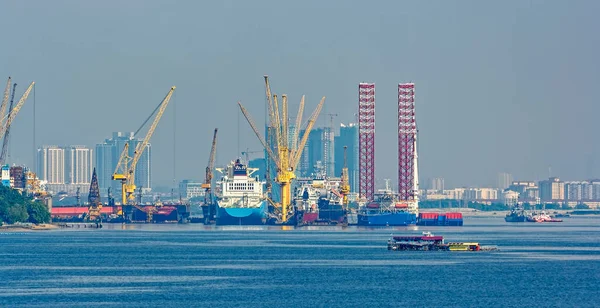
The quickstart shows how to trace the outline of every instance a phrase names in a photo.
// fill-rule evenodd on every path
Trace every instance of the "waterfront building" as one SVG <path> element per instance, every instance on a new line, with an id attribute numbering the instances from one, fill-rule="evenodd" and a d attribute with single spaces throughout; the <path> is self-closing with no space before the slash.
<path id="1" fill-rule="evenodd" d="M 445 188 L 444 178 L 440 177 L 436 177 L 438 178 L 433 178 L 431 181 L 431 190 L 438 191 L 443 191 Z"/>
<path id="2" fill-rule="evenodd" d="M 559 202 L 564 201 L 565 197 L 565 183 L 556 177 L 551 177 L 547 180 L 539 181 L 539 193 L 541 201 L 546 203 Z"/>
<path id="3" fill-rule="evenodd" d="M 511 184 L 513 180 L 512 175 L 508 173 L 502 172 L 498 174 L 498 178 L 497 185 L 498 189 L 503 190 L 507 189 Z"/>
<path id="4" fill-rule="evenodd" d="M 196 197 L 204 196 L 205 192 L 205 189 L 200 186 L 202 186 L 202 182 L 186 179 L 188 180 L 182 180 L 179 184 L 179 191 L 181 198 L 188 199 Z"/>

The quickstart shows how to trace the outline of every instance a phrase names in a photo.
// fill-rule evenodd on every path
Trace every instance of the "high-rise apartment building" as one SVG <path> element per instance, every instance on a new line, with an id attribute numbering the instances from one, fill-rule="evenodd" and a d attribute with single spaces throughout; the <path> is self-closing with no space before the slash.
<path id="1" fill-rule="evenodd" d="M 299 163 L 298 170 L 301 176 L 306 177 L 325 175 L 332 177 L 337 176 L 334 173 L 334 146 L 329 138 L 331 129 L 332 128 L 327 127 L 323 128 L 316 128 L 311 131 L 304 149 Z M 300 134 L 304 134 L 304 130 L 302 130 Z"/>
<path id="2" fill-rule="evenodd" d="M 90 184 L 93 168 L 93 150 L 84 146 L 69 146 L 64 148 L 66 175 L 66 180 L 68 184 Z"/>
<path id="3" fill-rule="evenodd" d="M 133 132 L 124 133 L 122 132 L 113 132 L 112 138 L 106 140 L 102 143 L 96 145 L 96 166 L 99 185 L 101 192 L 105 193 L 109 186 L 113 188 L 113 192 L 120 193 L 120 182 L 116 181 L 112 181 L 112 175 L 115 170 L 120 157 L 126 144 L 129 143 L 129 148 L 128 152 L 129 157 L 133 157 L 135 149 L 142 140 L 136 139 Z M 135 179 L 135 185 L 139 188 L 141 187 L 143 191 L 150 191 L 152 182 L 151 171 L 151 146 L 148 144 L 136 166 Z"/>
<path id="4" fill-rule="evenodd" d="M 437 178 L 433 178 L 431 181 L 431 189 L 437 191 L 443 191 L 445 188 L 444 178 L 439 177 Z"/>
<path id="5" fill-rule="evenodd" d="M 508 173 L 502 172 L 503 173 L 499 173 L 498 176 L 497 185 L 498 189 L 503 190 L 507 189 L 511 184 L 513 181 L 512 175 Z"/>
<path id="6" fill-rule="evenodd" d="M 49 184 L 66 184 L 65 169 L 65 151 L 62 147 L 51 145 L 50 146 L 46 145 L 38 149 L 38 175 L 41 180 L 45 181 Z"/>
<path id="7" fill-rule="evenodd" d="M 565 197 L 565 183 L 556 177 L 550 177 L 548 180 L 540 181 L 538 187 L 539 185 L 539 195 L 542 202 L 559 202 L 564 201 Z"/>
<path id="8" fill-rule="evenodd" d="M 50 146 L 46 145 L 38 148 L 37 157 L 38 175 L 40 179 L 47 182 L 47 186 L 50 191 L 57 192 L 63 191 L 70 194 L 75 193 L 78 188 L 83 191 L 90 185 L 93 168 L 93 150 L 84 146 Z"/>
<path id="9" fill-rule="evenodd" d="M 335 137 L 334 145 L 335 149 L 335 165 L 334 176 L 338 177 L 341 176 L 342 170 L 344 163 L 344 146 L 347 146 L 347 164 L 350 188 L 351 192 L 358 192 L 358 149 L 358 124 L 354 123 L 348 124 L 340 124 L 340 135 Z"/>

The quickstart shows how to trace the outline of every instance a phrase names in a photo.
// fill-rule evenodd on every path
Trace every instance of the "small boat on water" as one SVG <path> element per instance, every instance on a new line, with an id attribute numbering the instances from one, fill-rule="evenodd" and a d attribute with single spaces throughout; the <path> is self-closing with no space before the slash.
<path id="1" fill-rule="evenodd" d="M 535 222 L 539 223 L 546 222 L 561 222 L 564 220 L 551 217 L 551 216 L 544 212 L 540 212 L 542 213 L 533 213 L 529 214 L 526 218 L 526 221 L 531 222 Z"/>
<path id="2" fill-rule="evenodd" d="M 394 236 L 388 240 L 387 247 L 388 250 L 401 251 L 489 251 L 498 250 L 497 246 L 483 246 L 476 242 L 453 242 L 445 243 L 443 236 L 435 236 L 429 232 L 423 232 L 423 236 Z"/>
<path id="3" fill-rule="evenodd" d="M 525 212 L 523 207 L 519 205 L 515 205 L 511 210 L 505 217 L 505 221 L 508 222 L 524 222 L 526 221 L 526 217 Z"/>

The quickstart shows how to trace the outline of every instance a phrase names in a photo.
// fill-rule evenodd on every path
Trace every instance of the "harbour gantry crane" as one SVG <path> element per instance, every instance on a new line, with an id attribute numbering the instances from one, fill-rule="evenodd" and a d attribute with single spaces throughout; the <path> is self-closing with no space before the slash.
<path id="1" fill-rule="evenodd" d="M 159 105 L 142 126 L 156 113 L 156 115 L 146 135 L 142 141 L 137 144 L 134 151 L 133 157 L 129 156 L 130 141 L 126 143 L 119 159 L 116 169 L 112 176 L 112 179 L 121 181 L 121 190 L 122 196 L 121 205 L 132 205 L 137 207 L 135 196 L 136 185 L 135 184 L 135 172 L 137 164 L 148 145 L 149 141 L 153 134 L 171 98 L 176 87 L 173 85 L 167 94 Z M 146 212 L 148 216 L 151 221 L 151 212 Z"/>
<path id="2" fill-rule="evenodd" d="M 215 128 L 214 130 L 210 153 L 208 163 L 205 172 L 205 183 L 201 184 L 201 188 L 205 189 L 204 204 L 202 205 L 204 218 L 206 223 L 210 222 L 213 218 L 216 213 L 216 209 L 214 209 L 214 202 L 212 194 L 212 187 L 213 171 L 214 167 L 216 150 L 217 140 L 217 136 L 218 128 Z"/>
<path id="3" fill-rule="evenodd" d="M 4 134 L 3 139 L 2 148 L 0 154 L 0 165 L 4 165 L 5 162 L 7 157 L 8 146 L 10 134 L 10 125 L 8 125 Z M 17 84 L 15 82 L 13 85 L 10 101 L 9 110 L 9 115 L 12 111 L 14 106 L 14 100 L 15 92 Z"/>
<path id="4" fill-rule="evenodd" d="M 291 181 L 296 177 L 295 170 L 299 162 L 304 147 L 308 139 L 309 134 L 321 110 L 325 100 L 324 96 L 310 117 L 307 124 L 304 134 L 298 143 L 297 142 L 301 124 L 305 97 L 301 98 L 298 114 L 296 118 L 296 128 L 292 137 L 290 137 L 288 131 L 288 99 L 286 93 L 281 96 L 281 107 L 277 94 L 272 94 L 269 82 L 268 76 L 264 75 L 266 93 L 268 104 L 269 121 L 269 126 L 275 133 L 275 147 L 277 154 L 273 152 L 271 142 L 267 143 L 260 133 L 251 116 L 247 110 L 238 102 L 241 111 L 247 120 L 252 129 L 267 152 L 270 159 L 274 162 L 277 167 L 277 176 L 275 180 L 281 187 L 281 198 L 279 206 L 281 217 L 279 223 L 287 223 L 291 213 L 289 207 L 291 203 Z M 288 138 L 292 138 L 291 144 L 296 146 L 290 148 Z"/>

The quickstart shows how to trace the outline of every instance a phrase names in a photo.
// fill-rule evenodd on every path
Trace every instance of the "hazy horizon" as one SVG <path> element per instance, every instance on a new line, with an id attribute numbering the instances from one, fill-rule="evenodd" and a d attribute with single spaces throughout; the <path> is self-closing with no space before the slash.
<path id="1" fill-rule="evenodd" d="M 203 179 L 214 128 L 219 127 L 217 163 L 226 163 L 246 149 L 261 150 L 261 146 L 235 104 L 241 101 L 261 128 L 264 124 L 264 74 L 270 75 L 273 92 L 289 95 L 291 113 L 295 115 L 301 95 L 306 94 L 305 120 L 324 95 L 327 99 L 316 126 L 329 125 L 328 113 L 336 113 L 335 124 L 354 122 L 358 104 L 358 82 L 376 83 L 376 178 L 397 180 L 397 83 L 415 82 L 419 145 L 419 176 L 423 185 L 436 176 L 445 178 L 446 186 L 495 186 L 499 172 L 512 173 L 514 180 L 537 180 L 549 177 L 547 172 L 566 180 L 600 178 L 600 141 L 594 130 L 595 115 L 600 111 L 594 85 L 600 83 L 598 20 L 599 1 L 560 2 L 528 1 L 481 2 L 477 1 L 385 2 L 333 1 L 329 2 L 227 1 L 210 2 L 192 1 L 37 1 L 1 2 L 0 21 L 5 33 L 5 47 L 0 52 L 0 80 L 4 84 L 9 75 L 18 83 L 17 95 L 21 94 L 32 80 L 36 82 L 36 147 L 47 144 L 96 146 L 117 131 L 135 131 L 174 84 L 177 89 L 152 139 L 153 186 L 172 186 L 175 179 Z M 11 127 L 11 163 L 33 165 L 33 93 Z"/>

